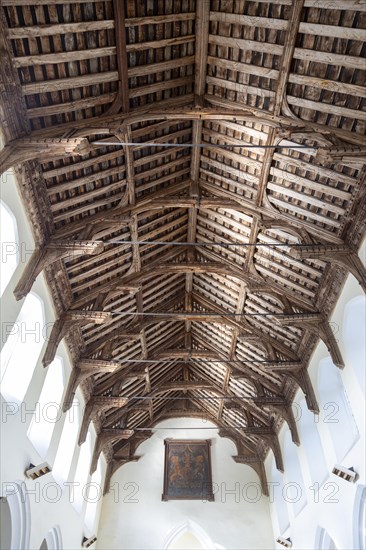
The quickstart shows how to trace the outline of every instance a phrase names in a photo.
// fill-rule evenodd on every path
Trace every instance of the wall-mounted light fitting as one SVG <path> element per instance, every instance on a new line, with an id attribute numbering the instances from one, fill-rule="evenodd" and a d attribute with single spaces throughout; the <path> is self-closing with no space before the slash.
<path id="1" fill-rule="evenodd" d="M 28 469 L 25 471 L 25 475 L 29 478 L 33 479 L 33 480 L 38 478 L 52 471 L 52 469 L 50 465 L 46 462 L 39 465 L 35 466 L 32 464 L 30 464 Z"/>
<path id="2" fill-rule="evenodd" d="M 82 545 L 83 548 L 87 548 L 89 547 L 97 541 L 97 537 L 94 535 L 88 538 L 84 536 L 83 538 Z"/>
<path id="3" fill-rule="evenodd" d="M 290 538 L 285 539 L 284 537 L 278 537 L 276 540 L 276 542 L 282 545 L 287 548 L 292 548 L 292 542 Z"/>
<path id="4" fill-rule="evenodd" d="M 336 464 L 333 468 L 332 473 L 345 480 L 349 482 L 355 482 L 358 476 L 353 467 L 347 468 L 341 465 Z"/>

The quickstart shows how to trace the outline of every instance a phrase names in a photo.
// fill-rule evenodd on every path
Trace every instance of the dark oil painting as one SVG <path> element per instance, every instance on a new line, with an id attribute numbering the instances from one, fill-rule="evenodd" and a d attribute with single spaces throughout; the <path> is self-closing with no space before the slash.
<path id="1" fill-rule="evenodd" d="M 165 448 L 164 491 L 163 490 L 162 500 L 204 500 L 213 501 L 211 465 L 210 454 L 210 440 L 185 440 L 165 439 Z"/>

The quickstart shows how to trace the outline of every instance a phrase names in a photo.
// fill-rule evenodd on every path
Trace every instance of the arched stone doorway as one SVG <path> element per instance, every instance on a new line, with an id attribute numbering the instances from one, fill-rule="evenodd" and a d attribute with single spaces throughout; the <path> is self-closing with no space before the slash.
<path id="1" fill-rule="evenodd" d="M 191 520 L 187 520 L 187 521 L 175 528 L 169 533 L 164 546 L 164 550 L 194 550 L 207 549 L 205 550 L 223 549 L 223 547 L 215 544 L 201 527 Z"/>
<path id="2" fill-rule="evenodd" d="M 30 510 L 29 499 L 24 482 L 17 481 L 13 482 L 3 483 L 3 494 L 1 497 L 1 512 L 2 516 L 1 523 L 1 550 L 20 550 L 28 550 L 29 546 L 30 530 Z"/>

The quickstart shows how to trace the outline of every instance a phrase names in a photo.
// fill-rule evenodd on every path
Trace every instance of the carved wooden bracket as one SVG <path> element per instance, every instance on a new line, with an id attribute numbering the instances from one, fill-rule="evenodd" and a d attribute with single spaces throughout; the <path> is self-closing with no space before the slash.
<path id="1" fill-rule="evenodd" d="M 277 435 L 270 427 L 249 426 L 243 429 L 244 433 L 258 437 L 264 440 L 272 450 L 275 457 L 276 466 L 279 471 L 283 472 L 284 468 L 281 450 Z"/>
<path id="2" fill-rule="evenodd" d="M 85 407 L 82 424 L 81 427 L 78 442 L 80 446 L 85 441 L 89 425 L 92 419 L 96 414 L 101 412 L 110 408 L 118 408 L 123 407 L 129 402 L 129 398 L 114 397 L 94 396 L 88 402 Z"/>
<path id="3" fill-rule="evenodd" d="M 296 445 L 300 445 L 300 441 L 296 423 L 291 405 L 292 404 L 286 403 L 281 404 L 279 403 L 271 403 L 267 405 L 265 403 L 264 406 L 266 406 L 277 414 L 279 414 L 287 423 L 291 433 L 292 440 Z"/>
<path id="4" fill-rule="evenodd" d="M 138 328 L 134 327 L 130 329 L 120 328 L 116 329 L 106 334 L 104 338 L 102 338 L 87 346 L 84 353 L 84 358 L 89 358 L 98 351 L 102 349 L 102 356 L 103 360 L 108 360 L 112 358 L 112 354 L 114 343 L 116 340 L 120 341 L 125 340 L 127 341 L 139 339 L 140 337 L 142 326 L 139 331 Z"/>
<path id="5" fill-rule="evenodd" d="M 104 485 L 103 496 L 109 493 L 111 479 L 114 473 L 121 467 L 130 462 L 136 462 L 142 457 L 137 455 L 133 455 L 126 458 L 117 459 L 113 459 L 108 463 L 106 472 Z"/>
<path id="6" fill-rule="evenodd" d="M 253 468 L 259 477 L 261 484 L 261 488 L 264 495 L 268 496 L 268 489 L 266 475 L 264 467 L 264 460 L 255 450 L 250 448 L 249 444 L 245 443 L 238 434 L 231 429 L 221 428 L 218 433 L 220 437 L 230 438 L 236 446 L 238 454 L 239 455 L 233 456 L 234 461 L 241 464 L 246 464 Z"/>
<path id="7" fill-rule="evenodd" d="M 323 147 L 319 148 L 315 157 L 315 161 L 322 166 L 330 163 L 332 164 L 343 163 L 349 166 L 360 167 L 365 163 L 366 151 L 366 146 L 349 145 L 347 144 L 343 146 Z"/>
<path id="8" fill-rule="evenodd" d="M 100 454 L 105 447 L 110 443 L 117 440 L 124 439 L 128 439 L 134 435 L 134 430 L 122 429 L 114 428 L 116 429 L 103 429 L 98 435 L 95 443 L 93 455 L 91 463 L 90 472 L 91 476 L 95 472 Z"/>
<path id="9" fill-rule="evenodd" d="M 66 412 L 71 407 L 77 387 L 82 381 L 95 374 L 102 372 L 113 372 L 122 366 L 119 363 L 110 361 L 95 360 L 89 359 L 91 360 L 80 360 L 71 372 L 63 403 L 63 411 Z"/>
<path id="10" fill-rule="evenodd" d="M 69 310 L 62 315 L 54 324 L 50 335 L 45 353 L 42 361 L 44 366 L 47 367 L 54 359 L 58 346 L 63 338 L 68 334 L 68 332 L 76 327 L 80 327 L 86 324 L 94 324 L 99 325 L 111 322 L 112 318 L 112 314 L 108 312 L 98 311 L 73 311 Z"/>
<path id="11" fill-rule="evenodd" d="M 289 326 L 295 326 L 306 329 L 320 337 L 327 347 L 333 362 L 337 367 L 343 369 L 345 365 L 339 348 L 329 323 L 320 313 L 306 313 L 300 314 L 285 315 L 276 319 L 276 322 L 282 325 Z"/>
<path id="12" fill-rule="evenodd" d="M 125 456 L 118 456 L 121 451 L 121 449 L 118 450 L 116 457 L 112 458 L 108 464 L 105 478 L 104 491 L 104 495 L 109 492 L 111 478 L 116 471 L 121 467 L 130 462 L 137 461 L 142 457 L 135 454 L 136 451 L 139 446 L 153 435 L 153 431 L 148 429 L 141 432 L 136 433 L 130 437 L 122 447 L 122 453 L 126 447 Z"/>
<path id="13" fill-rule="evenodd" d="M 91 149 L 88 139 L 84 138 L 38 138 L 32 137 L 19 138 L 8 143 L 0 153 L 0 173 L 4 172 L 12 166 L 32 160 L 46 161 L 47 160 L 54 160 L 58 156 L 62 157 L 69 156 L 85 155 L 89 153 Z"/>
<path id="14" fill-rule="evenodd" d="M 232 457 L 236 463 L 245 464 L 249 466 L 254 469 L 258 476 L 260 480 L 262 493 L 266 496 L 270 496 L 269 495 L 267 480 L 265 469 L 263 461 L 256 455 L 238 455 Z"/>
<path id="15" fill-rule="evenodd" d="M 309 374 L 306 367 L 304 367 L 297 371 L 287 371 L 288 376 L 292 378 L 299 386 L 303 392 L 305 396 L 306 403 L 309 410 L 315 413 L 319 413 L 319 408 Z"/>
<path id="16" fill-rule="evenodd" d="M 300 247 L 294 247 L 289 250 L 294 257 L 301 259 L 318 259 L 336 264 L 344 268 L 352 274 L 357 280 L 366 293 L 366 270 L 362 262 L 356 252 L 344 243 L 343 245 L 312 245 Z"/>
<path id="17" fill-rule="evenodd" d="M 73 258 L 77 256 L 90 255 L 99 255 L 104 249 L 104 245 L 100 242 L 78 241 L 49 241 L 42 249 L 38 249 L 34 251 L 22 274 L 20 279 L 14 291 L 15 299 L 19 300 L 25 297 L 30 291 L 34 282 L 43 269 L 55 262 L 62 260 Z"/>

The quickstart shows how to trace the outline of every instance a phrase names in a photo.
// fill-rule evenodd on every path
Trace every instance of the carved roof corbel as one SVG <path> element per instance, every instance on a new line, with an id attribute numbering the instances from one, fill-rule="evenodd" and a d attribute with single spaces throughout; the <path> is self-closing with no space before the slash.
<path id="1" fill-rule="evenodd" d="M 345 365 L 339 347 L 329 323 L 320 313 L 297 313 L 299 314 L 284 315 L 275 319 L 278 324 L 286 326 L 295 326 L 300 328 L 304 328 L 321 338 L 321 339 L 327 347 L 334 364 L 339 368 L 343 369 Z"/>
<path id="2" fill-rule="evenodd" d="M 63 404 L 63 411 L 66 412 L 71 407 L 77 387 L 85 380 L 91 376 L 101 372 L 113 372 L 122 366 L 119 363 L 111 361 L 104 361 L 96 359 L 96 360 L 91 359 L 89 360 L 80 360 L 73 369 L 70 375 L 68 385 L 65 394 Z"/>
<path id="3" fill-rule="evenodd" d="M 232 457 L 235 462 L 239 464 L 244 464 L 250 466 L 257 474 L 260 480 L 262 493 L 266 496 L 269 496 L 269 494 L 266 474 L 265 470 L 264 463 L 259 456 L 252 454 L 254 455 L 238 455 Z"/>
<path id="4" fill-rule="evenodd" d="M 358 145 L 351 145 L 344 143 L 346 144 L 329 147 L 322 147 L 318 148 L 315 158 L 315 162 L 323 166 L 330 163 L 339 163 L 358 168 L 362 167 L 365 162 L 366 150 L 366 146 Z"/>
<path id="5" fill-rule="evenodd" d="M 58 261 L 74 258 L 78 256 L 91 255 L 97 255 L 104 251 L 104 246 L 102 242 L 78 241 L 49 241 L 43 248 L 35 250 L 32 254 L 30 259 L 27 264 L 14 291 L 15 299 L 19 300 L 25 297 L 30 291 L 38 275 L 48 266 Z"/>
<path id="6" fill-rule="evenodd" d="M 265 441 L 272 450 L 275 456 L 276 466 L 279 471 L 283 472 L 284 468 L 281 450 L 277 435 L 271 427 L 267 426 L 256 426 L 248 426 L 242 430 L 245 434 L 254 436 L 259 438 Z"/>
<path id="7" fill-rule="evenodd" d="M 291 404 L 286 402 L 284 403 L 270 403 L 266 404 L 264 401 L 263 406 L 265 407 L 277 414 L 278 414 L 285 420 L 288 425 L 291 434 L 292 440 L 296 445 L 300 445 L 300 441 L 296 423 L 291 405 Z"/>
<path id="8" fill-rule="evenodd" d="M 113 397 L 97 396 L 93 396 L 85 406 L 83 418 L 78 441 L 80 446 L 85 441 L 89 425 L 93 417 L 99 413 L 110 408 L 117 408 L 124 407 L 129 401 L 129 399 L 125 397 Z"/>
<path id="9" fill-rule="evenodd" d="M 134 435 L 134 430 L 122 429 L 115 428 L 117 429 L 103 429 L 97 436 L 95 444 L 91 463 L 90 472 L 91 476 L 95 472 L 100 454 L 106 446 L 114 441 L 122 439 L 128 439 Z"/>
<path id="10" fill-rule="evenodd" d="M 306 367 L 302 367 L 302 368 L 296 371 L 287 371 L 288 376 L 292 378 L 296 382 L 303 392 L 305 396 L 306 403 L 309 410 L 315 413 L 319 413 L 319 408 L 311 380 Z"/>
<path id="11" fill-rule="evenodd" d="M 308 246 L 292 248 L 289 250 L 293 256 L 299 259 L 319 259 L 326 262 L 334 263 L 344 268 L 355 277 L 365 292 L 366 292 L 366 270 L 356 251 L 346 244 L 332 245 L 317 245 L 313 244 Z"/>
<path id="12" fill-rule="evenodd" d="M 42 360 L 44 367 L 47 367 L 54 359 L 58 346 L 63 338 L 73 329 L 81 327 L 86 324 L 94 324 L 99 325 L 111 322 L 112 320 L 112 315 L 110 312 L 98 311 L 83 311 L 69 310 L 62 315 L 53 325 L 44 356 Z"/>
<path id="13" fill-rule="evenodd" d="M 12 166 L 32 160 L 38 160 L 42 162 L 49 160 L 54 160 L 58 156 L 63 157 L 81 155 L 85 155 L 89 153 L 91 149 L 88 139 L 84 138 L 38 138 L 34 136 L 19 138 L 12 141 L 8 142 L 0 153 L 0 173 L 4 172 Z"/>
<path id="14" fill-rule="evenodd" d="M 223 428 L 218 431 L 219 436 L 227 438 L 233 441 L 236 446 L 238 454 L 232 457 L 235 462 L 239 464 L 246 464 L 255 470 L 260 480 L 262 493 L 268 497 L 268 489 L 266 475 L 264 467 L 264 461 L 262 457 L 246 443 L 242 439 L 238 434 L 229 429 Z"/>
<path id="15" fill-rule="evenodd" d="M 110 490 L 110 485 L 111 479 L 114 473 L 121 467 L 130 462 L 136 462 L 140 460 L 141 456 L 133 455 L 126 458 L 116 459 L 112 459 L 108 464 L 106 472 L 103 493 L 104 497 Z"/>

